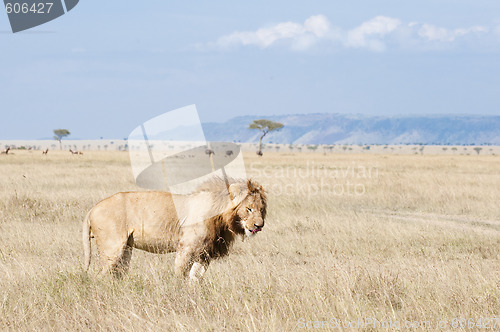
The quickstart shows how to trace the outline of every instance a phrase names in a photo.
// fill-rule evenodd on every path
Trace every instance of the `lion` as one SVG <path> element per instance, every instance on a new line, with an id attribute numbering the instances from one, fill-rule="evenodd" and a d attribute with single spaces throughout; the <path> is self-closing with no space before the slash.
<path id="1" fill-rule="evenodd" d="M 137 192 L 124 192 L 118 193 L 101 201 L 89 211 L 83 223 L 84 265 L 85 270 L 89 270 L 91 255 L 91 236 L 95 239 L 97 245 L 102 274 L 111 273 L 118 277 L 127 272 L 129 267 L 133 248 L 155 253 L 163 253 L 176 252 L 175 263 L 175 275 L 195 281 L 202 277 L 212 259 L 226 256 L 231 245 L 239 235 L 242 239 L 251 237 L 263 229 L 267 206 L 266 193 L 260 184 L 252 180 L 225 180 L 216 178 L 202 184 L 192 195 L 180 195 L 157 191 Z"/>

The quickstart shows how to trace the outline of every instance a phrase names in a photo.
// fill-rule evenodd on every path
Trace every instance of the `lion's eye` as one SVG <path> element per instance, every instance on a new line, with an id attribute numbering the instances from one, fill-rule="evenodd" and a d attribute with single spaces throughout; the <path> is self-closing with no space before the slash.
<path id="1" fill-rule="evenodd" d="M 253 211 L 253 209 L 251 208 L 247 208 L 247 211 L 250 213 L 254 212 Z"/>

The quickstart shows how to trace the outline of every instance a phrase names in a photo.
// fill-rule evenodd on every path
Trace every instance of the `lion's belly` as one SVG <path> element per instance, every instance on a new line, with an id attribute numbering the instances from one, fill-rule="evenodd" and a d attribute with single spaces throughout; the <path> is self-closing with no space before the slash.
<path id="1" fill-rule="evenodd" d="M 134 241 L 134 248 L 135 248 L 149 252 L 162 254 L 176 251 L 177 244 L 171 242 L 161 241 L 153 242 L 155 241 Z"/>
<path id="2" fill-rule="evenodd" d="M 132 232 L 134 243 L 132 247 L 154 253 L 165 253 L 175 251 L 178 243 L 179 233 L 179 223 L 173 202 L 170 194 L 155 192 L 148 192 L 140 194 L 134 193 L 129 193 L 126 198 L 126 216 L 128 232 Z"/>
<path id="3" fill-rule="evenodd" d="M 134 242 L 134 247 L 145 251 L 157 253 L 166 253 L 175 251 L 178 243 L 178 230 L 174 227 L 168 227 L 161 223 L 150 223 L 142 225 L 140 224 L 134 228 L 133 236 Z"/>
<path id="4" fill-rule="evenodd" d="M 169 227 L 160 222 L 154 223 L 149 222 L 144 224 L 140 223 L 134 227 L 133 235 L 134 243 L 134 247 L 145 251 L 157 253 L 166 253 L 175 251 L 179 241 L 179 232 L 178 227 Z"/>

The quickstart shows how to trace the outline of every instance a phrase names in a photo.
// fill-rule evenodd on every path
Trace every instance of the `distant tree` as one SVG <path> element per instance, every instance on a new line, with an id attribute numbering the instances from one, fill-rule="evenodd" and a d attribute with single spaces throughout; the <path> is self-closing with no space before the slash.
<path id="1" fill-rule="evenodd" d="M 258 155 L 261 156 L 263 155 L 262 150 L 262 140 L 267 134 L 268 133 L 272 131 L 278 130 L 284 127 L 284 125 L 280 123 L 264 119 L 258 119 L 260 120 L 255 120 L 249 125 L 249 129 L 256 129 L 262 132 L 262 135 L 260 136 L 259 143 L 259 149 L 257 152 Z"/>
<path id="2" fill-rule="evenodd" d="M 482 149 L 481 147 L 476 147 L 472 149 L 475 150 L 477 153 L 479 155 Z"/>
<path id="3" fill-rule="evenodd" d="M 55 136 L 54 137 L 55 140 L 59 141 L 60 147 L 61 151 L 62 149 L 62 138 L 63 138 L 71 134 L 69 130 L 65 129 L 54 129 L 53 132 Z"/>

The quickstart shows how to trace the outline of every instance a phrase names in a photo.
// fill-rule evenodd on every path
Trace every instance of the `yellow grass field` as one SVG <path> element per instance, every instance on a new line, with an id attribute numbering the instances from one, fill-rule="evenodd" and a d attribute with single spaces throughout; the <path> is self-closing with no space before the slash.
<path id="1" fill-rule="evenodd" d="M 263 231 L 250 241 L 237 242 L 229 256 L 211 264 L 202 283 L 192 286 L 173 276 L 173 254 L 157 255 L 134 250 L 130 273 L 121 280 L 99 277 L 95 249 L 90 273 L 82 271 L 81 222 L 88 211 L 100 200 L 119 191 L 136 190 L 126 152 L 86 152 L 82 157 L 65 152 L 51 151 L 45 157 L 38 151 L 14 151 L 12 155 L 0 155 L 0 330 L 43 330 L 260 331 L 292 331 L 316 327 L 351 330 L 395 330 L 435 329 L 456 330 L 475 329 L 500 330 L 500 155 L 440 155 L 267 153 L 260 159 L 253 153 L 244 154 L 248 175 L 261 183 L 269 193 L 268 217 Z"/>

